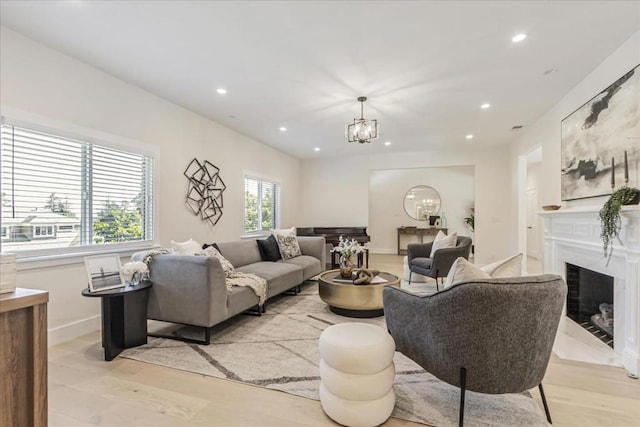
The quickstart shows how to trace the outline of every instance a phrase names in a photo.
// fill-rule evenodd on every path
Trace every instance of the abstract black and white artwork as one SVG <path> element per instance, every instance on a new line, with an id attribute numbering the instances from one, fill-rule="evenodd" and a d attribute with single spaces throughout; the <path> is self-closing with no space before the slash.
<path id="1" fill-rule="evenodd" d="M 222 216 L 223 200 L 223 193 L 226 187 L 219 174 L 221 170 L 208 161 L 200 163 L 195 157 L 189 164 L 183 174 L 188 178 L 188 183 L 187 194 L 185 203 L 195 215 L 200 215 L 202 220 L 208 220 L 215 226 Z"/>
<path id="2" fill-rule="evenodd" d="M 562 200 L 569 200 L 601 196 L 611 194 L 612 178 L 617 189 L 625 183 L 625 150 L 627 154 L 628 166 L 629 186 L 638 186 L 640 155 L 640 64 L 624 75 L 589 101 L 561 121 L 561 190 Z"/>

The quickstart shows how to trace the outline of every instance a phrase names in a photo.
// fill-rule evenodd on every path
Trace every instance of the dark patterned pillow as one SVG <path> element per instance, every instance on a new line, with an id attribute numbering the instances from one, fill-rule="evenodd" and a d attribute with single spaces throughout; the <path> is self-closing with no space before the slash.
<path id="1" fill-rule="evenodd" d="M 287 235 L 277 234 L 275 236 L 279 249 L 281 255 L 283 260 L 286 260 L 302 255 L 297 239 L 296 235 Z"/>
<path id="2" fill-rule="evenodd" d="M 204 250 L 208 248 L 208 247 L 212 247 L 216 249 L 219 252 L 221 252 L 217 244 L 216 243 L 208 244 L 207 245 L 206 243 L 202 245 L 202 249 Z"/>
<path id="3" fill-rule="evenodd" d="M 281 256 L 276 238 L 272 234 L 268 238 L 264 239 L 258 239 L 257 242 L 261 257 L 262 261 L 272 261 L 274 262 L 280 260 Z"/>

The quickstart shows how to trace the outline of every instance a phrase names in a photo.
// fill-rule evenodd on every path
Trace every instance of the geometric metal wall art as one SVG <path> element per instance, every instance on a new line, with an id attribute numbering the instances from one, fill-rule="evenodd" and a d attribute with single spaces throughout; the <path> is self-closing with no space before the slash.
<path id="1" fill-rule="evenodd" d="M 202 220 L 208 220 L 215 226 L 222 216 L 223 200 L 223 193 L 226 187 L 219 175 L 220 169 L 208 161 L 201 163 L 194 157 L 185 170 L 184 173 L 188 180 L 188 186 L 186 200 L 185 202 L 195 216 L 200 215 Z"/>

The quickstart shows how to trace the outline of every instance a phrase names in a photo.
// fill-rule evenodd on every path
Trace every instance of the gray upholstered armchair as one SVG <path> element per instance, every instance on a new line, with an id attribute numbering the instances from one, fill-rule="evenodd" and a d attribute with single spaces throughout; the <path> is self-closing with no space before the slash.
<path id="1" fill-rule="evenodd" d="M 458 236 L 455 247 L 440 249 L 435 252 L 433 257 L 430 258 L 433 242 L 418 244 L 409 244 L 407 248 L 408 266 L 410 271 L 409 280 L 409 284 L 411 284 L 411 276 L 413 272 L 436 279 L 436 288 L 439 290 L 438 283 L 438 277 L 442 278 L 447 276 L 453 263 L 458 257 L 469 258 L 472 242 L 471 238 L 463 236 Z"/>
<path id="2" fill-rule="evenodd" d="M 476 280 L 457 284 L 429 296 L 419 296 L 404 290 L 387 286 L 383 291 L 384 310 L 388 329 L 396 343 L 396 348 L 439 379 L 461 388 L 459 424 L 463 422 L 465 390 L 493 394 L 516 393 L 539 387 L 547 419 L 552 423 L 541 383 L 546 371 L 567 291 L 566 283 L 556 274 L 524 277 Z"/>

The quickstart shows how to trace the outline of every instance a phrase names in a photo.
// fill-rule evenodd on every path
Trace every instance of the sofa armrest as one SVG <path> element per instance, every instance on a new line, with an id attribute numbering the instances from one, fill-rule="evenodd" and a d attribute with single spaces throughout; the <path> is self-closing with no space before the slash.
<path id="1" fill-rule="evenodd" d="M 320 260 L 322 268 L 324 268 L 326 261 L 326 242 L 324 237 L 314 236 L 297 236 L 297 238 L 302 254 L 312 256 Z"/>
<path id="2" fill-rule="evenodd" d="M 153 283 L 149 296 L 147 311 L 147 317 L 156 320 L 200 326 L 211 326 L 227 318 L 227 291 L 224 273 L 219 260 L 214 257 L 170 255 L 160 255 L 154 257 L 149 264 L 150 274 L 150 279 Z"/>

